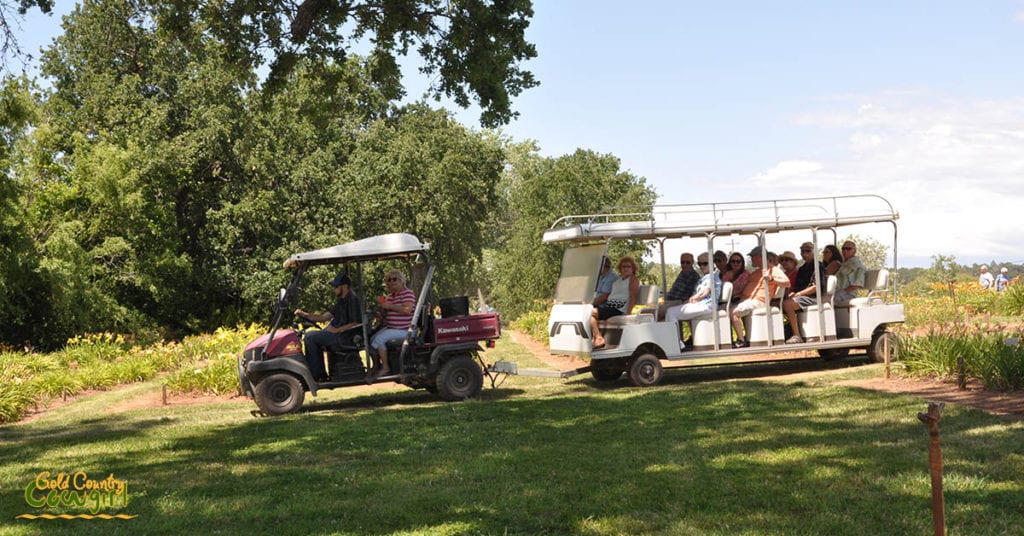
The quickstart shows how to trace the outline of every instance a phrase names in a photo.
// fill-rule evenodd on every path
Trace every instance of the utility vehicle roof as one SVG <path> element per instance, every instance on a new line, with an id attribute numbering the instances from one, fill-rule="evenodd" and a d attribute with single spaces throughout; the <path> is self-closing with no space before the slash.
<path id="1" fill-rule="evenodd" d="M 285 269 L 303 265 L 318 265 L 345 262 L 407 257 L 418 254 L 425 254 L 429 248 L 429 244 L 422 242 L 416 237 L 410 234 L 402 233 L 394 233 L 374 236 L 328 248 L 296 254 L 287 259 L 284 264 Z"/>
<path id="2" fill-rule="evenodd" d="M 877 195 L 844 196 L 696 204 L 673 204 L 648 207 L 615 207 L 599 214 L 565 216 L 557 220 L 543 235 L 543 242 L 588 242 L 613 238 L 646 239 L 701 237 L 708 235 L 747 234 L 816 228 L 829 228 L 867 223 L 894 222 L 899 217 L 890 202 Z"/>

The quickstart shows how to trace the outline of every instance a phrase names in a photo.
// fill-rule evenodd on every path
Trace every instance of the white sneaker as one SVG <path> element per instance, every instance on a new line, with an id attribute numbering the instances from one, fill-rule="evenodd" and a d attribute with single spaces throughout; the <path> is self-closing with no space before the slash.
<path id="1" fill-rule="evenodd" d="M 791 344 L 802 343 L 804 342 L 802 338 L 798 335 L 794 335 L 785 341 L 787 344 Z"/>

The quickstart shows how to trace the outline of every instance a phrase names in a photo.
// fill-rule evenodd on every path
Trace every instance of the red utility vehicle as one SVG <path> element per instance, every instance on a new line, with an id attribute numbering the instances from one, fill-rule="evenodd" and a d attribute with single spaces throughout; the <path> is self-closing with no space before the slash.
<path id="1" fill-rule="evenodd" d="M 329 248 L 293 255 L 284 265 L 295 272 L 288 287 L 281 290 L 270 332 L 249 343 L 237 360 L 241 391 L 253 399 L 264 413 L 275 416 L 299 410 L 307 390 L 315 396 L 320 389 L 332 389 L 378 382 L 391 381 L 437 393 L 442 399 L 452 401 L 475 397 L 481 391 L 485 368 L 481 355 L 484 347 L 492 347 L 501 334 L 500 319 L 498 313 L 468 314 L 468 299 L 460 297 L 437 300 L 442 316 L 435 319 L 432 285 L 434 271 L 427 254 L 430 245 L 412 235 L 399 233 L 371 237 Z M 290 304 L 307 269 L 318 265 L 343 265 L 353 280 L 353 291 L 363 299 L 363 321 L 349 346 L 329 346 L 325 353 L 328 378 L 320 382 L 313 378 L 303 353 L 302 334 L 315 324 L 304 322 L 294 323 L 291 329 L 280 326 L 292 314 Z M 378 327 L 374 323 L 376 302 L 365 298 L 364 262 L 399 261 L 409 265 L 409 286 L 417 296 L 412 325 L 404 338 L 387 344 L 391 376 L 372 377 L 369 356 L 369 342 Z"/>

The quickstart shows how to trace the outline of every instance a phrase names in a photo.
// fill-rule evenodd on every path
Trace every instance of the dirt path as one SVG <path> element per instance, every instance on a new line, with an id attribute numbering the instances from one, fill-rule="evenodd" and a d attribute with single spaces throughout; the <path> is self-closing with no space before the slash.
<path id="1" fill-rule="evenodd" d="M 966 390 L 960 390 L 955 385 L 936 381 L 926 381 L 898 378 L 887 380 L 883 378 L 835 381 L 836 385 L 917 396 L 925 400 L 968 405 L 993 414 L 1016 416 L 1024 420 L 1024 390 L 1005 393 L 986 391 L 976 383 L 969 383 Z M 121 412 L 134 409 L 155 407 L 245 401 L 240 395 L 227 395 L 167 394 L 166 403 L 161 386 L 154 385 L 137 396 L 108 408 L 110 412 Z M 513 342 L 523 346 L 551 369 L 565 371 L 587 366 L 589 361 L 574 357 L 551 355 L 545 345 L 532 340 L 523 333 L 506 330 Z M 24 423 L 37 419 L 48 411 L 64 405 L 76 398 L 90 394 L 84 393 L 65 401 L 57 400 L 32 412 L 19 422 Z M 386 388 L 393 388 L 394 384 L 388 383 L 353 387 L 349 390 L 370 392 Z M 821 375 L 823 371 L 797 372 L 780 376 L 776 373 L 771 376 L 778 378 L 790 378 L 802 374 Z"/>

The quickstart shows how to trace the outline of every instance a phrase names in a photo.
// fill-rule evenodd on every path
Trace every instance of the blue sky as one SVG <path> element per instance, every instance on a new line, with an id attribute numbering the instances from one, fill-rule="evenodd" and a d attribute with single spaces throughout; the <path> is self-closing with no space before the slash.
<path id="1" fill-rule="evenodd" d="M 646 178 L 666 203 L 703 202 L 869 193 L 886 196 L 900 213 L 900 266 L 928 265 L 933 254 L 955 255 L 959 262 L 1024 261 L 1024 114 L 1024 1 L 750 1 L 716 2 L 676 1 L 536 0 L 535 14 L 526 37 L 537 46 L 539 56 L 526 65 L 542 82 L 513 101 L 520 117 L 502 130 L 517 140 L 536 139 L 544 155 L 557 156 L 582 148 L 619 156 L 623 169 Z M 58 30 L 56 22 L 32 15 L 26 22 L 24 44 L 30 53 Z M 426 83 L 409 67 L 406 79 L 411 98 L 419 97 Z M 473 109 L 456 111 L 461 122 L 475 127 L 479 112 Z M 858 231 L 888 243 L 891 231 L 883 229 Z"/>

